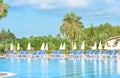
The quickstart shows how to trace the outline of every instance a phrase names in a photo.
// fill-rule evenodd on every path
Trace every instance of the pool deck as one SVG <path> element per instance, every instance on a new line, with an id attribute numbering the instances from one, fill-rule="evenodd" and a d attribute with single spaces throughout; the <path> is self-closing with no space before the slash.
<path id="1" fill-rule="evenodd" d="M 0 77 L 8 75 L 7 73 L 0 72 Z"/>
<path id="2" fill-rule="evenodd" d="M 0 58 L 5 58 L 5 56 L 0 56 Z"/>
<path id="3" fill-rule="evenodd" d="M 0 78 L 4 78 L 12 76 L 16 75 L 15 74 L 11 72 L 0 72 Z"/>
<path id="4" fill-rule="evenodd" d="M 6 58 L 8 56 L 0 56 L 0 58 Z M 51 57 L 51 54 L 46 54 L 50 57 Z M 118 58 L 120 59 L 120 54 L 118 54 Z M 87 57 L 86 54 L 83 54 L 83 56 Z M 28 56 L 33 56 L 31 54 Z M 64 55 L 66 57 L 69 55 Z M 14 56 L 13 55 L 13 57 L 14 57 Z"/>

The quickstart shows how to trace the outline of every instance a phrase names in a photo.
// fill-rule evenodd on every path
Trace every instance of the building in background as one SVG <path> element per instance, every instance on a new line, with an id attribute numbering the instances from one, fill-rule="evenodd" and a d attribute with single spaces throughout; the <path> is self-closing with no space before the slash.
<path id="1" fill-rule="evenodd" d="M 115 37 L 111 37 L 106 40 L 107 42 L 107 46 L 108 50 L 116 50 L 120 49 L 119 45 L 118 45 L 120 42 L 120 36 L 113 36 Z"/>

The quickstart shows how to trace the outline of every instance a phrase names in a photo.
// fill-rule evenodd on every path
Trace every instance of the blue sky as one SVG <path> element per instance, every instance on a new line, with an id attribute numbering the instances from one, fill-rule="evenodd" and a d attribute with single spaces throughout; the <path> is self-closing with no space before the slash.
<path id="1" fill-rule="evenodd" d="M 85 27 L 86 28 L 90 26 L 90 24 L 98 25 L 107 22 L 111 23 L 113 25 L 120 25 L 120 0 L 4 0 L 4 2 L 9 4 L 10 6 L 9 10 L 8 11 L 8 16 L 0 20 L 0 30 L 3 28 L 7 29 L 10 28 L 12 32 L 14 32 L 16 36 L 20 38 L 23 37 L 28 37 L 32 35 L 35 36 L 42 36 L 51 34 L 51 35 L 55 36 L 60 33 L 59 30 L 60 25 L 62 24 L 62 20 L 66 14 L 66 13 L 70 13 L 73 12 L 77 15 L 81 16 L 82 18 L 81 22 L 82 21 Z"/>

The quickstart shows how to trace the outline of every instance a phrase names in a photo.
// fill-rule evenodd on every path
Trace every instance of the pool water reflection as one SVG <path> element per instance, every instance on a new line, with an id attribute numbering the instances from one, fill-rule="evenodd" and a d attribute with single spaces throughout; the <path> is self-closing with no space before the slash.
<path id="1" fill-rule="evenodd" d="M 97 59 L 93 58 L 81 59 L 65 59 L 67 60 L 61 59 L 43 59 L 35 58 L 37 59 L 25 58 L 8 58 L 4 59 L 0 59 L 0 71 L 8 72 L 12 72 L 17 74 L 13 77 L 8 77 L 11 78 L 115 78 L 120 77 L 120 61 L 116 59 Z"/>

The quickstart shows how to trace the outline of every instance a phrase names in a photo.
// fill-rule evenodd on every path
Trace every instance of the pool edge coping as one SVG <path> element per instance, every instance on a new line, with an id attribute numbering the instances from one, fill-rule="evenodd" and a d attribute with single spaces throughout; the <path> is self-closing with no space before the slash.
<path id="1" fill-rule="evenodd" d="M 7 75 L 0 76 L 0 78 L 3 77 L 1 78 L 8 77 L 16 75 L 15 73 L 11 72 L 1 72 L 0 70 L 0 73 L 3 73 Z"/>

